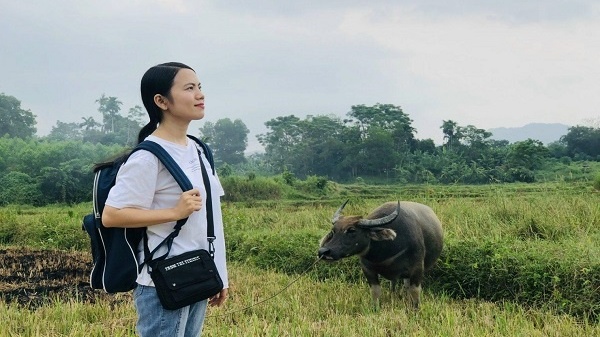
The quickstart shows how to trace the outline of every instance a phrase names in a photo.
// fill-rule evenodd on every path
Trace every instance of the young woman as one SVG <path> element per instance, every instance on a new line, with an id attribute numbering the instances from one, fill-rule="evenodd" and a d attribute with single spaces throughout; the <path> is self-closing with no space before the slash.
<path id="1" fill-rule="evenodd" d="M 182 193 L 181 189 L 172 176 L 154 155 L 146 151 L 138 151 L 133 153 L 119 171 L 115 185 L 111 190 L 104 209 L 102 219 L 104 225 L 110 227 L 147 227 L 148 245 L 151 252 L 172 231 L 177 220 L 190 217 L 174 241 L 169 256 L 174 256 L 196 249 L 208 249 L 206 209 L 212 207 L 214 216 L 215 244 L 215 263 L 224 284 L 224 289 L 212 298 L 175 310 L 166 310 L 161 305 L 146 265 L 136 279 L 138 284 L 133 294 L 138 317 L 137 326 L 138 333 L 142 336 L 199 336 L 204 320 L 207 304 L 220 306 L 227 297 L 228 279 L 225 256 L 225 248 L 220 198 L 224 193 L 217 176 L 211 174 L 210 166 L 204 154 L 201 159 L 209 173 L 213 205 L 205 205 L 206 195 L 196 143 L 187 137 L 189 122 L 204 118 L 204 98 L 200 83 L 194 70 L 188 66 L 180 63 L 165 63 L 150 68 L 143 76 L 141 82 L 141 97 L 151 121 L 139 132 L 138 143 L 146 139 L 160 144 L 176 161 L 192 183 L 194 189 Z M 144 261 L 143 241 L 138 249 L 139 261 Z M 166 247 L 161 247 L 153 256 L 160 256 L 166 253 Z"/>

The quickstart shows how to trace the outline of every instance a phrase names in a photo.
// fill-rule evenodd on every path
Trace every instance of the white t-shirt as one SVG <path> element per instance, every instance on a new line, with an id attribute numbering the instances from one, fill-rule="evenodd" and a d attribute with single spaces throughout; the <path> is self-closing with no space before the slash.
<path id="1" fill-rule="evenodd" d="M 118 172 L 115 185 L 110 191 L 105 204 L 116 208 L 163 209 L 175 207 L 182 193 L 181 189 L 173 177 L 156 156 L 146 150 L 138 150 L 132 154 Z M 173 242 L 169 257 L 181 254 L 192 250 L 203 249 L 208 250 L 206 210 L 206 204 L 207 196 L 202 177 L 197 144 L 189 138 L 187 146 L 176 144 L 151 135 L 145 139 L 160 144 L 180 166 L 194 187 L 200 190 L 203 203 L 202 209 L 192 213 L 178 235 Z M 225 194 L 217 176 L 212 174 L 211 166 L 203 153 L 202 159 L 209 176 L 212 196 L 215 240 L 215 255 L 214 260 L 225 287 L 228 288 L 228 277 L 226 263 L 224 235 L 220 198 Z M 176 222 L 147 226 L 148 246 L 151 251 L 171 233 Z M 141 285 L 154 286 L 146 265 L 137 277 L 137 283 Z M 139 261 L 144 261 L 143 239 L 138 248 Z M 168 252 L 164 244 L 154 255 L 155 258 L 161 256 Z"/>

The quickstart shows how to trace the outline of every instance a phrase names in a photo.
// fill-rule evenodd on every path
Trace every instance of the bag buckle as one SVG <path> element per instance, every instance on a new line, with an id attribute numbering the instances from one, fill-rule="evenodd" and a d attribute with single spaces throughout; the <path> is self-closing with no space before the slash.
<path id="1" fill-rule="evenodd" d="M 213 258 L 214 260 L 214 255 L 215 249 L 213 241 L 217 238 L 213 236 L 214 237 L 208 237 L 207 240 L 208 238 L 209 247 L 208 251 L 212 259 Z"/>

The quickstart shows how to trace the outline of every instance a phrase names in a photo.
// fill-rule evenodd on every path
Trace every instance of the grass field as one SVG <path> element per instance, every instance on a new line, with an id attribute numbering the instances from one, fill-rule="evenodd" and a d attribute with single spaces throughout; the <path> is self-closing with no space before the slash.
<path id="1" fill-rule="evenodd" d="M 525 185 L 373 187 L 365 185 L 343 186 L 335 198 L 228 203 L 224 207 L 230 269 L 231 297 L 224 307 L 210 310 L 203 336 L 600 336 L 600 209 L 599 194 L 586 184 L 548 183 Z M 49 273 L 35 282 L 36 275 L 67 264 L 46 262 L 35 268 L 0 256 L 0 307 L 0 336 L 134 336 L 135 314 L 129 295 L 108 296 L 86 290 L 87 239 L 80 228 L 81 217 L 89 211 L 89 204 L 71 206 L 54 206 L 42 208 L 15 206 L 0 208 L 0 243 L 13 251 L 42 250 L 54 256 L 66 255 L 68 261 L 79 260 L 70 277 L 60 277 L 64 282 L 51 283 Z M 355 258 L 335 264 L 318 263 L 305 274 L 299 275 L 315 261 L 318 239 L 330 229 L 330 218 L 345 196 L 351 199 L 344 213 L 365 215 L 381 202 L 401 199 L 421 202 L 431 206 L 443 222 L 446 236 L 445 250 L 438 264 L 425 281 L 422 306 L 418 312 L 409 308 L 402 293 L 390 294 L 389 283 L 385 281 L 381 307 L 375 310 Z M 36 305 L 27 304 L 15 289 L 35 289 L 36 282 L 52 285 L 47 292 L 38 291 Z M 10 279 L 11 268 L 21 267 L 22 281 Z M 60 287 L 76 289 L 60 292 Z"/>

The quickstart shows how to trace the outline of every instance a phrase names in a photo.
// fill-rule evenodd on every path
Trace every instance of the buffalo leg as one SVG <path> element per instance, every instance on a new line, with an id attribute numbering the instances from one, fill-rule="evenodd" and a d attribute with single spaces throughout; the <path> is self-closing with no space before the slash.
<path id="1" fill-rule="evenodd" d="M 423 271 L 419 270 L 414 273 L 409 279 L 404 279 L 404 285 L 406 289 L 412 304 L 415 309 L 419 309 L 420 301 L 421 285 L 423 277 Z"/>
<path id="2" fill-rule="evenodd" d="M 379 301 L 382 292 L 380 283 L 379 276 L 378 274 L 370 271 L 363 267 L 363 272 L 370 286 L 371 294 L 373 300 L 376 307 L 377 308 L 379 308 Z"/>

